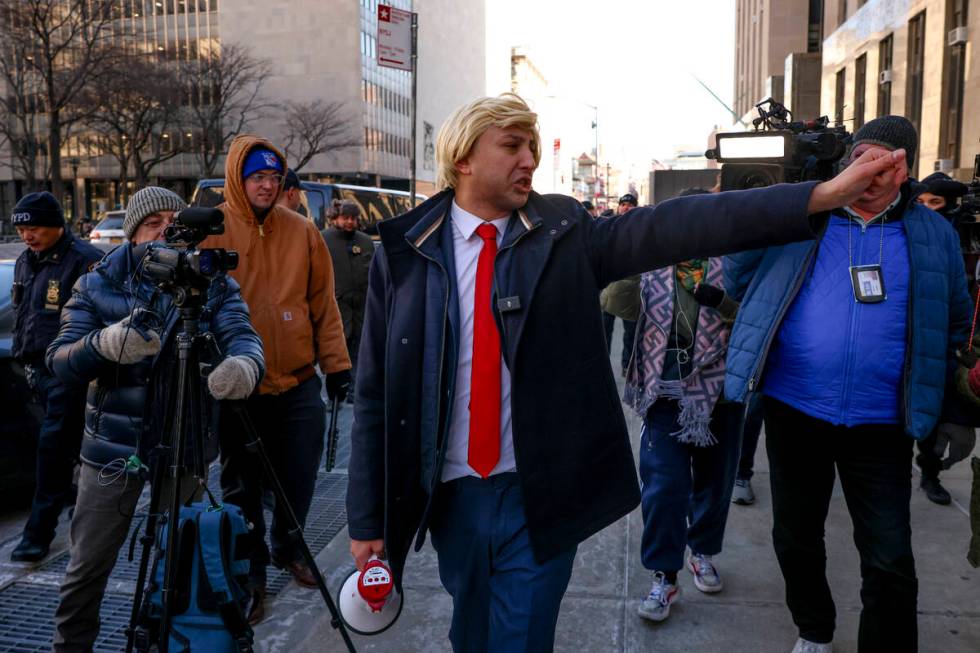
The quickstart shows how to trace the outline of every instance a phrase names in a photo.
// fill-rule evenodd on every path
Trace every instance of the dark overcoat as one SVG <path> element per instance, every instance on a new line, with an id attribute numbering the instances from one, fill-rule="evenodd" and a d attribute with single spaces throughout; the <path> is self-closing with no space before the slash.
<path id="1" fill-rule="evenodd" d="M 577 202 L 568 197 L 531 194 L 526 205 L 512 215 L 495 260 L 493 309 L 501 336 L 502 355 L 510 373 L 514 448 L 529 533 L 535 555 L 542 561 L 580 542 L 634 509 L 640 498 L 630 439 L 606 349 L 598 292 L 611 281 L 685 260 L 813 238 L 814 232 L 806 210 L 814 183 L 678 198 L 595 222 Z M 454 194 L 446 190 L 407 213 L 379 224 L 381 244 L 372 264 L 358 368 L 347 501 L 350 537 L 361 540 L 384 538 L 389 561 L 399 583 L 413 536 L 421 547 L 444 456 L 455 382 L 459 323 L 449 211 Z"/>

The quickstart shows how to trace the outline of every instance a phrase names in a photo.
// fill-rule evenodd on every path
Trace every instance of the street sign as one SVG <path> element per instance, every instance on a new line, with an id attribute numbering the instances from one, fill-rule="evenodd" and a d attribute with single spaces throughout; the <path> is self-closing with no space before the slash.
<path id="1" fill-rule="evenodd" d="M 377 54 L 379 66 L 411 71 L 412 67 L 411 57 L 412 53 L 412 12 L 379 3 L 378 8 Z"/>

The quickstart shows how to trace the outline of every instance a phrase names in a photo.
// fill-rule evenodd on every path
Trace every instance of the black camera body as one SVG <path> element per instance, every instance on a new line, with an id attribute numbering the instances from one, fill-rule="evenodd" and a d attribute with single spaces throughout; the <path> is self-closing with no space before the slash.
<path id="1" fill-rule="evenodd" d="M 844 156 L 851 136 L 842 125 L 831 126 L 826 116 L 806 121 L 792 121 L 792 112 L 770 98 L 756 105 L 760 115 L 753 122 L 753 132 L 718 133 L 716 147 L 705 152 L 706 157 L 723 163 L 720 186 L 722 191 L 755 188 L 781 183 L 793 183 L 812 180 L 823 181 L 832 178 L 836 173 L 837 162 Z"/>
<path id="2" fill-rule="evenodd" d="M 203 295 L 214 278 L 238 267 L 238 252 L 218 248 L 197 249 L 197 245 L 210 235 L 218 235 L 224 233 L 224 215 L 218 208 L 190 207 L 175 214 L 173 222 L 164 230 L 166 245 L 149 247 L 143 269 L 164 291 L 173 296 L 176 304 L 180 306 L 191 299 Z"/>
<path id="3" fill-rule="evenodd" d="M 957 229 L 964 254 L 980 254 L 980 153 L 975 156 L 973 177 L 966 194 L 961 197 L 953 218 L 953 224 Z"/>

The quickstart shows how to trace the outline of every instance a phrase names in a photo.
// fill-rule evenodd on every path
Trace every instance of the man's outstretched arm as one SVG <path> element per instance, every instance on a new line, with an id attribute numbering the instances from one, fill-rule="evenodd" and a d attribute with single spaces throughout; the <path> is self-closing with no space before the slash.
<path id="1" fill-rule="evenodd" d="M 690 196 L 668 200 L 653 208 L 639 208 L 617 217 L 588 224 L 590 256 L 600 287 L 615 280 L 697 257 L 718 256 L 813 238 L 818 221 L 810 218 L 857 200 L 879 176 L 898 174 L 905 165 L 904 150 L 882 153 L 869 150 L 834 179 L 821 183 L 782 184 L 766 188 Z"/>

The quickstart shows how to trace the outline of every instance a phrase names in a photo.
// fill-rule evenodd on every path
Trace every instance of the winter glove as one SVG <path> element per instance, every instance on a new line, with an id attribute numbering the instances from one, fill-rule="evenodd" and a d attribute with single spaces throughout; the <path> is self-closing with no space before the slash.
<path id="1" fill-rule="evenodd" d="M 216 400 L 237 400 L 246 398 L 254 391 L 259 379 L 259 367 L 250 357 L 237 355 L 225 358 L 220 364 L 211 371 L 207 378 L 208 387 L 211 394 Z"/>
<path id="2" fill-rule="evenodd" d="M 340 372 L 328 373 L 325 380 L 325 385 L 328 398 L 332 401 L 336 400 L 341 403 L 346 399 L 351 383 L 351 375 L 349 370 L 338 371 Z"/>
<path id="3" fill-rule="evenodd" d="M 101 356 L 114 363 L 126 365 L 136 363 L 147 357 L 156 355 L 161 350 L 161 343 L 159 335 L 154 330 L 145 330 L 146 336 L 142 335 L 140 331 L 133 327 L 129 326 L 130 319 L 128 316 L 122 320 L 98 331 L 94 335 L 92 343 L 96 350 Z"/>
<path id="4" fill-rule="evenodd" d="M 740 306 L 740 303 L 728 296 L 726 292 L 722 289 L 713 285 L 701 282 L 694 287 L 693 294 L 694 298 L 700 305 L 718 310 L 725 320 L 734 321 Z"/>
<path id="5" fill-rule="evenodd" d="M 942 459 L 943 469 L 948 470 L 951 466 L 967 457 L 973 449 L 976 441 L 976 433 L 974 427 L 949 423 L 943 423 L 937 427 L 937 442 L 934 449 L 937 456 Z M 948 454 L 944 459 L 943 457 L 948 447 Z"/>
<path id="6" fill-rule="evenodd" d="M 968 374 L 968 383 L 970 389 L 974 395 L 980 397 L 980 362 L 979 362 L 971 368 Z"/>

